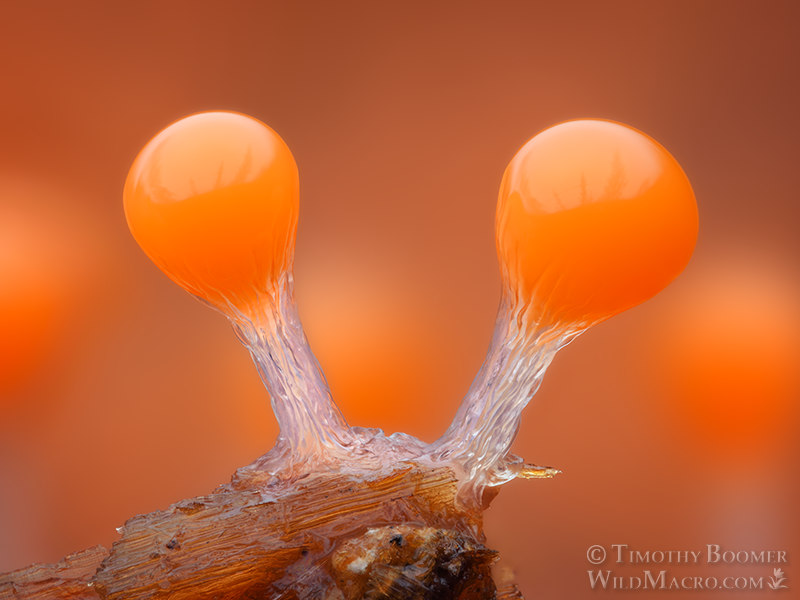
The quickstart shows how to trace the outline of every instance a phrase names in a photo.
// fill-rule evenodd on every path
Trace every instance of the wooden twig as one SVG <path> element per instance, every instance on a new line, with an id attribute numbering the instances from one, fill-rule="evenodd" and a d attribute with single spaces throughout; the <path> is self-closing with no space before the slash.
<path id="1" fill-rule="evenodd" d="M 109 600 L 283 598 L 324 598 L 344 600 L 363 598 L 522 598 L 512 584 L 497 592 L 489 571 L 496 554 L 483 546 L 480 512 L 461 510 L 456 503 L 457 479 L 450 467 L 433 467 L 407 463 L 367 476 L 336 471 L 314 473 L 290 485 L 256 473 L 220 488 L 211 494 L 179 502 L 168 509 L 134 517 L 121 528 L 121 537 L 107 553 L 101 546 L 71 556 L 56 565 L 35 565 L 0 577 L 0 599 L 101 598 Z"/>

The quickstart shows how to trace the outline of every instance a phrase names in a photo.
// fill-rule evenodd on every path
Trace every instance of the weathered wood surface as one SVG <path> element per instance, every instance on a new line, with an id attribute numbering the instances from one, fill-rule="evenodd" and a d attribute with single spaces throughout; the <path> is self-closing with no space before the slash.
<path id="1" fill-rule="evenodd" d="M 457 595 L 420 595 L 428 584 L 420 584 L 415 595 L 401 591 L 415 589 L 411 583 L 382 592 L 379 583 L 365 584 L 364 571 L 348 567 L 346 552 L 365 547 L 359 538 L 375 528 L 399 526 L 437 529 L 436 545 L 413 547 L 419 567 L 395 569 L 395 576 L 427 582 L 438 561 L 463 568 L 464 577 L 486 578 L 495 553 L 483 547 L 479 514 L 461 512 L 454 503 L 458 483 L 451 469 L 406 464 L 368 478 L 325 472 L 308 476 L 285 489 L 270 491 L 269 479 L 248 478 L 204 496 L 180 502 L 166 510 L 131 518 L 122 529 L 122 535 L 107 554 L 101 547 L 74 554 L 56 565 L 36 565 L 0 576 L 0 600 L 71 598 L 75 599 L 144 600 L 168 598 L 172 600 L 322 598 L 345 600 L 360 598 L 521 598 L 511 584 L 496 594 L 494 584 L 468 587 Z M 347 578 L 363 580 L 353 585 Z"/>
<path id="2" fill-rule="evenodd" d="M 73 554 L 54 564 L 36 564 L 4 574 L 0 574 L 0 600 L 17 599 L 21 600 L 36 599 L 46 600 L 55 599 L 82 600 L 97 600 L 98 596 L 89 584 L 103 560 L 108 556 L 108 551 L 101 545 Z"/>

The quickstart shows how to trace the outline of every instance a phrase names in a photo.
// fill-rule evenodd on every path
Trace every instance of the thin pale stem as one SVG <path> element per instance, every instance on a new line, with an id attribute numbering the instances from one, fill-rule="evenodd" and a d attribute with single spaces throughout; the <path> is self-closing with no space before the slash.
<path id="1" fill-rule="evenodd" d="M 293 283 L 291 274 L 287 274 L 271 293 L 259 298 L 258 306 L 250 311 L 255 314 L 246 315 L 239 311 L 230 318 L 238 337 L 247 348 L 270 395 L 272 407 L 280 427 L 278 445 L 287 446 L 295 458 L 305 457 L 346 446 L 352 441 L 353 435 L 341 412 L 332 399 L 329 387 L 318 362 L 310 348 L 299 317 L 293 295 Z"/>
<path id="2" fill-rule="evenodd" d="M 492 341 L 486 358 L 464 399 L 451 425 L 442 437 L 433 444 L 434 454 L 437 458 L 460 462 L 469 481 L 479 479 L 486 484 L 500 483 L 514 476 L 506 472 L 505 459 L 519 428 L 522 411 L 538 389 L 544 374 L 556 352 L 579 333 L 552 327 L 544 327 L 532 320 L 526 303 L 516 303 L 509 294 L 504 294 L 499 310 Z"/>

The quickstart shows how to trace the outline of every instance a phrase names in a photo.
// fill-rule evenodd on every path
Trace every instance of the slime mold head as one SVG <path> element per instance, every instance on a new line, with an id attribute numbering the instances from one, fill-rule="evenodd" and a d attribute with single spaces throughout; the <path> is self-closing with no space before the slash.
<path id="1" fill-rule="evenodd" d="M 173 280 L 187 290 L 227 314 L 243 313 L 248 316 L 257 311 L 263 297 L 273 295 L 291 269 L 298 213 L 298 170 L 290 150 L 277 133 L 256 119 L 232 112 L 206 112 L 182 119 L 163 130 L 147 144 L 134 161 L 125 184 L 124 209 L 131 232 L 148 256 Z"/>
<path id="2" fill-rule="evenodd" d="M 510 162 L 503 177 L 497 211 L 497 246 L 506 291 L 532 307 L 535 319 L 541 323 L 582 328 L 595 324 L 642 302 L 656 294 L 682 271 L 693 252 L 698 230 L 697 206 L 689 181 L 676 160 L 652 138 L 628 126 L 605 120 L 574 120 L 548 128 L 529 140 Z"/>

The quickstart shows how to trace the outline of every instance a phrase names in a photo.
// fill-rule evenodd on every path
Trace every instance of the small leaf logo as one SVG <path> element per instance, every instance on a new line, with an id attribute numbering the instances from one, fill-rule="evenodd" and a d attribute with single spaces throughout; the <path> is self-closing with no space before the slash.
<path id="1" fill-rule="evenodd" d="M 784 572 L 779 568 L 774 568 L 772 576 L 767 583 L 770 589 L 775 590 L 788 588 L 788 586 L 783 583 L 787 579 L 784 575 Z"/>

